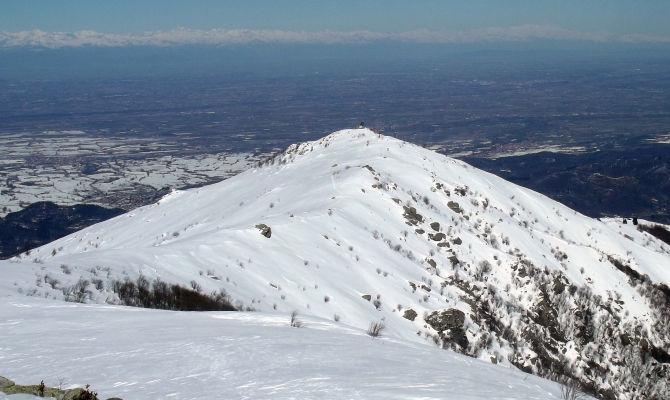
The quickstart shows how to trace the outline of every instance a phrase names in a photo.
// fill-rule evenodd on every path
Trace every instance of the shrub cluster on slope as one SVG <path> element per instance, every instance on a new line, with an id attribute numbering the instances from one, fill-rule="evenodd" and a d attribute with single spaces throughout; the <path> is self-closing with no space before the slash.
<path id="1" fill-rule="evenodd" d="M 658 224 L 650 225 L 641 224 L 637 226 L 639 230 L 647 232 L 668 244 L 670 244 L 670 231 L 663 226 Z"/>
<path id="2" fill-rule="evenodd" d="M 169 284 L 159 279 L 154 280 L 151 284 L 145 277 L 141 276 L 134 282 L 129 279 L 122 281 L 113 281 L 111 287 L 113 292 L 117 294 L 122 303 L 129 306 L 182 311 L 235 311 L 236 309 L 230 302 L 229 297 L 223 291 L 206 294 L 174 284 Z"/>

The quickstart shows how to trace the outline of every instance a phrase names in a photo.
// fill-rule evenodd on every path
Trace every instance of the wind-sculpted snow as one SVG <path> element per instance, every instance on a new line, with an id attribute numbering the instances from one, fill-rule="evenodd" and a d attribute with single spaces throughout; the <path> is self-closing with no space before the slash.
<path id="1" fill-rule="evenodd" d="M 15 382 L 44 382 L 48 386 L 91 386 L 101 398 L 118 397 L 128 400 L 161 399 L 173 398 L 180 399 L 411 399 L 560 399 L 560 385 L 508 368 L 501 368 L 457 354 L 388 338 L 371 338 L 363 331 L 318 318 L 304 317 L 304 328 L 297 329 L 289 326 L 289 316 L 284 313 L 190 313 L 135 309 L 117 306 L 60 304 L 37 299 L 4 298 L 0 308 L 2 351 L 1 366 Z"/>
<path id="2" fill-rule="evenodd" d="M 363 129 L 338 131 L 318 141 L 294 145 L 268 164 L 208 187 L 172 193 L 160 201 L 91 227 L 2 264 L 2 290 L 44 297 L 102 303 L 121 303 L 113 281 L 157 280 L 183 285 L 207 293 L 224 291 L 238 309 L 311 315 L 365 330 L 374 321 L 384 321 L 385 335 L 397 340 L 453 349 L 507 369 L 511 364 L 540 375 L 568 376 L 580 381 L 584 388 L 605 398 L 662 397 L 667 394 L 670 290 L 670 247 L 629 222 L 593 220 L 541 195 L 438 153 Z"/>

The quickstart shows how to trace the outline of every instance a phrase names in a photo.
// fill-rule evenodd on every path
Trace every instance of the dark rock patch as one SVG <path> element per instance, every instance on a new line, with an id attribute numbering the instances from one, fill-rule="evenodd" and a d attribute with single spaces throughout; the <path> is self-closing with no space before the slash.
<path id="1" fill-rule="evenodd" d="M 414 207 L 403 206 L 404 212 L 403 216 L 404 216 L 408 225 L 416 225 L 424 220 L 423 216 L 417 212 L 416 208 Z"/>
<path id="2" fill-rule="evenodd" d="M 454 201 L 449 201 L 447 204 L 449 208 L 455 212 L 460 213 L 462 213 L 463 210 L 460 207 L 459 203 Z"/>
<path id="3" fill-rule="evenodd" d="M 465 321 L 465 315 L 462 311 L 451 308 L 430 313 L 425 319 L 427 323 L 437 331 L 440 332 L 449 329 L 458 328 L 462 328 Z"/>
<path id="4" fill-rule="evenodd" d="M 446 237 L 446 235 L 445 234 L 441 232 L 438 232 L 433 234 L 431 233 L 428 234 L 428 235 L 431 240 L 439 242 L 440 241 L 444 240 Z"/>
<path id="5" fill-rule="evenodd" d="M 411 321 L 414 321 L 417 315 L 416 311 L 415 311 L 412 309 L 408 309 L 404 311 L 403 317 Z"/>
<path id="6" fill-rule="evenodd" d="M 260 232 L 260 233 L 267 238 L 270 238 L 272 234 L 271 228 L 265 224 L 258 224 L 254 226 L 261 231 Z"/>

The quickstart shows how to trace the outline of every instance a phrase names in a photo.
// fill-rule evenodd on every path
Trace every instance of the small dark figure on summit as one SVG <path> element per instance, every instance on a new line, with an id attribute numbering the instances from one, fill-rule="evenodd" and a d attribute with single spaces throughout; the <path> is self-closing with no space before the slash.
<path id="1" fill-rule="evenodd" d="M 359 125 L 359 129 L 365 128 L 365 124 L 362 120 Z"/>

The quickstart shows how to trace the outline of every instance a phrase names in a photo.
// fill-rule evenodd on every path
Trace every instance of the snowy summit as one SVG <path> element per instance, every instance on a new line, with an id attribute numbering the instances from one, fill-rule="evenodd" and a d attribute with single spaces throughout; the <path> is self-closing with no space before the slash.
<path id="1" fill-rule="evenodd" d="M 362 128 L 338 131 L 317 141 L 293 145 L 268 163 L 211 186 L 171 193 L 158 202 L 88 228 L 0 264 L 3 326 L 0 374 L 19 382 L 39 382 L 66 373 L 73 382 L 90 383 L 107 397 L 135 398 L 223 398 L 414 398 L 503 399 L 560 398 L 559 384 L 523 374 L 521 370 L 545 377 L 568 377 L 587 391 L 604 399 L 663 398 L 669 394 L 670 336 L 670 247 L 647 232 L 648 221 L 596 220 L 580 214 L 544 196 L 427 149 Z M 206 312 L 200 314 L 127 308 L 120 304 L 169 308 L 150 291 L 184 296 L 193 291 L 246 312 Z M 289 314 L 295 310 L 306 326 L 300 330 L 289 326 Z M 380 338 L 372 339 L 365 333 L 373 324 L 384 325 Z M 41 340 L 48 351 L 34 360 L 38 350 L 31 340 Z M 46 324 L 52 331 L 35 332 Z M 64 304 L 62 299 L 87 305 Z"/>

